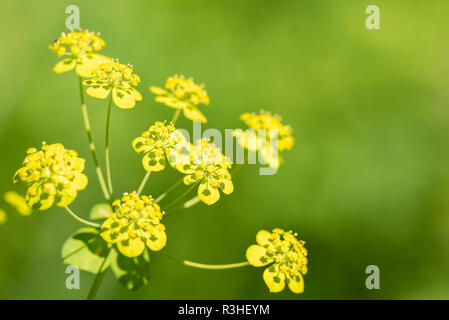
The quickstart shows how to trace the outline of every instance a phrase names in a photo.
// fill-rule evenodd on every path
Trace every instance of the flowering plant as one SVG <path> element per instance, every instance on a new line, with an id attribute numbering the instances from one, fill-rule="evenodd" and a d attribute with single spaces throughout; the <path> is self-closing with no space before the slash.
<path id="1" fill-rule="evenodd" d="M 198 84 L 191 78 L 176 75 L 168 78 L 164 87 L 151 86 L 149 90 L 155 95 L 155 101 L 175 110 L 171 121 L 163 120 L 148 124 L 149 128 L 131 142 L 133 150 L 142 156 L 142 165 L 145 175 L 138 188 L 118 195 L 114 194 L 109 152 L 109 138 L 111 110 L 113 104 L 122 109 L 133 109 L 143 98 L 136 88 L 140 80 L 133 67 L 97 53 L 107 44 L 98 34 L 85 30 L 79 30 L 61 34 L 48 48 L 62 58 L 54 67 L 54 72 L 63 73 L 74 69 L 78 76 L 82 114 L 92 157 L 105 202 L 93 206 L 89 219 L 82 218 L 69 207 L 76 199 L 78 192 L 85 190 L 88 184 L 88 177 L 84 174 L 85 160 L 76 151 L 68 149 L 61 143 L 44 144 L 39 148 L 28 148 L 22 166 L 14 173 L 13 183 L 22 183 L 26 188 L 25 197 L 13 191 L 6 192 L 4 199 L 14 210 L 23 215 L 29 215 L 34 210 L 45 211 L 54 205 L 65 209 L 68 214 L 84 226 L 75 232 L 64 244 L 62 250 L 62 262 L 96 275 L 88 296 L 89 300 L 95 298 L 105 273 L 110 267 L 121 284 L 133 291 L 148 283 L 148 268 L 150 251 L 162 251 L 164 255 L 187 266 L 204 269 L 226 269 L 250 266 L 267 266 L 263 274 L 263 279 L 271 292 L 280 292 L 287 285 L 293 293 L 301 293 L 304 289 L 303 277 L 307 272 L 307 251 L 295 233 L 276 228 L 271 232 L 264 230 L 258 232 L 256 236 L 257 245 L 250 245 L 246 252 L 246 261 L 220 265 L 205 264 L 173 257 L 163 250 L 170 238 L 170 232 L 163 224 L 164 216 L 175 211 L 189 208 L 201 202 L 207 205 L 214 205 L 223 195 L 227 196 L 234 192 L 233 176 L 236 172 L 233 162 L 216 143 L 204 138 L 192 141 L 175 125 L 181 113 L 191 121 L 208 122 L 200 107 L 210 105 L 210 99 L 203 84 Z M 239 129 L 232 132 L 241 148 L 260 153 L 261 158 L 269 167 L 278 168 L 281 163 L 280 151 L 290 150 L 294 143 L 292 128 L 283 124 L 280 117 L 262 111 L 258 113 L 245 113 L 240 117 L 250 128 L 245 131 Z M 105 172 L 101 166 L 92 135 L 84 91 L 92 98 L 108 99 L 105 140 Z M 144 192 L 152 172 L 160 172 L 170 167 L 179 172 L 180 179 L 155 199 Z M 160 204 L 174 189 L 182 185 L 188 186 L 182 194 L 168 203 Z M 6 222 L 6 211 L 0 208 L 0 223 Z M 197 195 L 190 199 L 184 199 L 195 189 Z M 174 208 L 175 204 L 182 201 L 182 205 Z"/>

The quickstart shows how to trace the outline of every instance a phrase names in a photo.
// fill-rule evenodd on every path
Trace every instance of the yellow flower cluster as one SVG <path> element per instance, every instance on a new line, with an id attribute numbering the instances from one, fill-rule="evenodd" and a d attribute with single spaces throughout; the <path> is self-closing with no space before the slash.
<path id="1" fill-rule="evenodd" d="M 92 97 L 104 99 L 108 97 L 111 91 L 114 103 L 119 107 L 125 109 L 133 108 L 135 105 L 135 101 L 141 101 L 142 97 L 140 93 L 132 87 L 138 85 L 140 81 L 140 77 L 136 74 L 133 73 L 133 67 L 130 65 L 121 64 L 115 60 L 100 63 L 95 71 L 92 78 L 83 81 L 84 85 L 88 86 L 86 93 Z"/>
<path id="2" fill-rule="evenodd" d="M 178 144 L 185 140 L 181 132 L 176 130 L 175 126 L 171 123 L 167 125 L 165 122 L 156 122 L 149 129 L 141 134 L 141 136 L 133 140 L 132 145 L 134 149 L 137 153 L 145 153 L 142 162 L 143 166 L 146 171 L 162 171 L 165 167 L 166 161 L 166 157 L 170 160 L 171 155 Z"/>
<path id="3" fill-rule="evenodd" d="M 43 210 L 50 208 L 55 202 L 57 206 L 63 207 L 68 205 L 76 198 L 78 190 L 83 190 L 87 185 L 89 179 L 81 172 L 84 170 L 85 160 L 79 157 L 76 151 L 65 149 L 63 145 L 58 143 L 49 145 L 44 143 L 40 150 L 33 148 L 28 149 L 23 165 L 15 174 L 13 178 L 14 182 L 25 182 L 28 187 L 26 195 L 26 202 L 32 208 Z"/>
<path id="4" fill-rule="evenodd" d="M 110 243 L 116 243 L 119 251 L 124 255 L 128 257 L 136 257 L 143 253 L 146 246 L 154 251 L 160 250 L 166 245 L 167 237 L 165 231 L 165 226 L 160 222 L 163 216 L 159 206 L 148 196 L 139 196 L 135 191 L 129 194 L 125 193 L 121 199 L 113 202 L 114 211 L 102 225 L 100 231 L 103 238 Z"/>
<path id="5" fill-rule="evenodd" d="M 200 103 L 206 105 L 210 103 L 209 98 L 205 90 L 203 85 L 195 84 L 192 78 L 187 79 L 182 76 L 175 75 L 167 79 L 165 85 L 165 89 L 159 87 L 151 86 L 150 91 L 157 95 L 155 99 L 156 102 L 164 103 L 167 106 L 176 109 L 182 109 L 185 117 L 193 121 L 200 121 L 206 124 L 207 120 L 206 117 L 201 113 L 197 107 Z"/>
<path id="6" fill-rule="evenodd" d="M 273 263 L 263 272 L 263 278 L 271 293 L 283 291 L 286 281 L 291 291 L 295 293 L 302 293 L 304 289 L 303 275 L 307 274 L 307 251 L 304 246 L 305 242 L 297 240 L 296 235 L 290 231 L 286 232 L 282 229 L 276 228 L 271 232 L 264 230 L 259 231 L 256 236 L 257 245 L 252 245 L 247 249 L 246 256 L 249 263 L 254 266 L 259 267 Z"/>
<path id="7" fill-rule="evenodd" d="M 229 194 L 233 192 L 234 188 L 229 171 L 231 164 L 229 160 L 222 154 L 221 150 L 207 140 L 201 138 L 195 145 L 190 147 L 190 156 L 179 159 L 175 166 L 180 172 L 186 174 L 183 180 L 186 185 L 190 185 L 199 181 L 198 196 L 200 200 L 208 205 L 213 204 L 219 200 L 220 196 L 219 189 L 225 194 Z"/>
<path id="8" fill-rule="evenodd" d="M 26 216 L 30 215 L 32 212 L 31 208 L 28 205 L 24 197 L 16 192 L 12 191 L 9 191 L 4 194 L 4 198 L 5 202 L 9 204 L 12 207 L 20 214 Z"/>
<path id="9" fill-rule="evenodd" d="M 105 41 L 100 38 L 98 34 L 84 30 L 72 31 L 68 33 L 62 33 L 60 37 L 49 46 L 50 50 L 57 53 L 58 56 L 69 56 L 56 64 L 53 70 L 57 73 L 60 73 L 75 69 L 78 74 L 83 77 L 91 77 L 94 69 L 103 61 L 108 61 L 111 59 L 93 52 L 102 49 L 105 45 Z"/>
<path id="10" fill-rule="evenodd" d="M 258 113 L 245 113 L 240 116 L 240 120 L 244 121 L 252 130 L 248 130 L 244 132 L 241 130 L 235 130 L 234 134 L 237 138 L 238 143 L 243 147 L 251 151 L 259 151 L 261 156 L 268 165 L 274 168 L 278 168 L 282 160 L 281 156 L 276 152 L 279 151 L 289 150 L 293 147 L 294 143 L 293 131 L 291 127 L 282 123 L 281 117 L 262 110 Z M 277 136 L 277 146 L 272 146 L 272 140 Z M 262 136 L 258 130 L 265 130 L 265 134 Z M 277 147 L 277 151 L 274 148 Z"/>

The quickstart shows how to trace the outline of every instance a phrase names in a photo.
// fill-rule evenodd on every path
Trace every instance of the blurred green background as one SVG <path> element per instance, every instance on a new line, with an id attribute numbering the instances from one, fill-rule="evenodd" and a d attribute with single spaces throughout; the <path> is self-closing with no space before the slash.
<path id="1" fill-rule="evenodd" d="M 148 90 L 149 85 L 161 85 L 168 76 L 181 73 L 205 83 L 212 105 L 202 109 L 209 121 L 205 128 L 236 128 L 245 126 L 237 119 L 241 113 L 263 108 L 281 115 L 295 130 L 296 145 L 292 151 L 284 153 L 285 162 L 275 176 L 258 176 L 258 166 L 248 164 L 234 176 L 235 192 L 211 207 L 201 204 L 181 213 L 164 217 L 169 239 L 165 251 L 175 256 L 205 263 L 226 263 L 243 261 L 246 248 L 253 243 L 258 229 L 278 227 L 295 230 L 308 247 L 310 272 L 305 276 L 306 290 L 301 296 L 286 291 L 270 295 L 262 279 L 262 269 L 250 268 L 216 271 L 192 269 L 170 260 L 158 253 L 151 253 L 151 279 L 149 285 L 135 292 L 128 292 L 108 273 L 98 295 L 102 299 L 407 299 L 449 299 L 449 93 L 449 43 L 447 39 L 449 2 L 445 1 L 263 1 L 259 0 L 207 1 L 203 0 L 127 1 L 18 1 L 3 2 L 0 17 L 2 44 L 0 59 L 2 101 L 0 111 L 0 190 L 24 190 L 12 185 L 12 176 L 23 160 L 26 148 L 56 141 L 76 150 L 87 160 L 88 189 L 81 192 L 71 207 L 85 218 L 91 206 L 102 201 L 82 122 L 76 75 L 72 72 L 58 75 L 51 71 L 58 58 L 46 48 L 65 28 L 65 7 L 74 3 L 80 7 L 82 28 L 100 31 L 107 44 L 102 53 L 133 64 L 142 81 L 138 88 L 145 98 L 132 110 L 112 109 L 112 166 L 115 189 L 121 192 L 135 190 L 144 173 L 138 156 L 129 143 L 155 120 L 171 119 L 172 110 L 156 103 Z M 60 208 L 23 217 L 11 213 L 6 224 L 0 226 L 0 299 L 85 299 L 94 275 L 81 272 L 81 290 L 67 290 L 65 268 L 59 259 L 63 241 L 80 226 Z M 106 101 L 86 98 L 98 149 L 103 144 Z M 146 191 L 157 196 L 179 178 L 172 168 L 152 176 Z M 381 30 L 371 32 L 365 28 L 365 7 L 371 4 L 380 6 Z M 381 290 L 367 290 L 365 268 L 372 263 L 380 267 Z M 182 117 L 177 126 L 191 128 L 191 123 Z"/>

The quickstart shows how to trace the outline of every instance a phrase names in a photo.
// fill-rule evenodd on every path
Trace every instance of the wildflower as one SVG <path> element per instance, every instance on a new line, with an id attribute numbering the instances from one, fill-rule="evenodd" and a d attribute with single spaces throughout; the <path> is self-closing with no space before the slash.
<path id="1" fill-rule="evenodd" d="M 271 292 L 279 292 L 284 289 L 286 281 L 291 291 L 295 293 L 302 293 L 304 289 L 303 275 L 307 274 L 307 251 L 304 247 L 305 241 L 298 241 L 295 234 L 290 231 L 286 232 L 280 228 L 276 228 L 271 232 L 264 230 L 259 231 L 256 236 L 257 245 L 252 245 L 247 249 L 246 256 L 249 263 L 254 266 L 259 267 L 271 264 L 263 273 L 263 279 Z"/>
<path id="2" fill-rule="evenodd" d="M 165 161 L 166 157 L 170 159 L 171 154 L 177 145 L 185 139 L 181 132 L 177 130 L 172 123 L 166 125 L 165 122 L 155 122 L 147 131 L 143 132 L 141 136 L 136 138 L 132 143 L 134 150 L 138 153 L 145 153 L 142 162 L 143 166 L 146 171 L 162 171 L 165 167 Z"/>
<path id="3" fill-rule="evenodd" d="M 6 223 L 7 219 L 7 215 L 5 211 L 2 209 L 0 209 L 0 224 L 2 224 Z"/>
<path id="4" fill-rule="evenodd" d="M 160 206 L 153 202 L 152 198 L 147 196 L 140 196 L 135 192 L 124 194 L 121 200 L 115 200 L 112 205 L 115 211 L 104 222 L 101 227 L 101 235 L 108 243 L 117 243 L 118 250 L 124 255 L 128 257 L 136 257 L 143 253 L 145 245 L 153 251 L 157 251 L 163 248 L 166 244 L 167 238 L 164 225 L 160 223 L 164 213 L 160 211 Z"/>
<path id="5" fill-rule="evenodd" d="M 140 81 L 140 77 L 136 74 L 133 74 L 133 67 L 130 65 L 121 64 L 116 60 L 112 60 L 100 64 L 94 72 L 93 77 L 82 82 L 88 87 L 86 91 L 89 96 L 103 99 L 107 98 L 112 89 L 112 97 L 115 104 L 120 108 L 127 109 L 135 107 L 135 101 L 141 101 L 142 97 L 140 93 L 132 87 L 137 86 Z"/>
<path id="6" fill-rule="evenodd" d="M 20 181 L 26 183 L 28 187 L 25 199 L 29 207 L 41 210 L 45 210 L 51 207 L 55 202 L 57 206 L 62 207 L 69 205 L 77 196 L 77 191 L 85 189 L 89 179 L 81 172 L 84 170 L 85 160 L 79 157 L 76 151 L 65 149 L 63 145 L 59 143 L 48 145 L 44 143 L 40 150 L 33 148 L 29 148 L 22 167 L 15 174 L 13 179 L 15 183 Z"/>
<path id="7" fill-rule="evenodd" d="M 159 87 L 151 86 L 150 91 L 157 95 L 155 99 L 156 102 L 164 103 L 167 106 L 176 109 L 182 109 L 185 117 L 193 121 L 200 121 L 206 124 L 207 120 L 206 117 L 201 113 L 197 107 L 200 103 L 207 105 L 211 102 L 204 88 L 204 85 L 195 84 L 192 78 L 185 79 L 184 76 L 175 75 L 167 79 L 165 85 L 165 89 Z"/>
<path id="8" fill-rule="evenodd" d="M 70 31 L 68 34 L 63 32 L 59 38 L 48 46 L 50 50 L 57 53 L 58 57 L 65 56 L 69 56 L 57 63 L 53 69 L 54 72 L 61 73 L 75 69 L 77 74 L 83 77 L 93 77 L 92 73 L 102 61 L 110 61 L 110 58 L 101 55 L 93 52 L 101 50 L 104 45 L 105 47 L 105 41 L 99 37 L 99 34 L 85 30 L 78 31 Z"/>
<path id="9" fill-rule="evenodd" d="M 261 156 L 268 165 L 274 168 L 278 168 L 282 159 L 277 150 L 279 151 L 290 150 L 294 144 L 293 130 L 290 126 L 282 124 L 282 120 L 280 116 L 271 114 L 262 110 L 258 113 L 245 113 L 240 116 L 240 120 L 244 121 L 252 130 L 243 131 L 239 129 L 234 131 L 234 136 L 236 136 L 238 142 L 242 147 L 251 151 L 255 151 L 259 150 Z M 277 145 L 273 146 L 272 140 L 276 137 L 277 133 Z M 265 134 L 261 134 L 260 130 L 265 130 Z"/>
<path id="10" fill-rule="evenodd" d="M 12 191 L 9 191 L 4 194 L 4 198 L 5 202 L 12 206 L 19 214 L 26 216 L 30 215 L 32 211 L 30 207 L 28 205 L 24 197 L 16 192 Z"/>
<path id="11" fill-rule="evenodd" d="M 186 175 L 183 180 L 184 184 L 190 185 L 199 181 L 198 196 L 201 201 L 209 205 L 213 204 L 219 200 L 220 196 L 219 188 L 224 194 L 229 194 L 233 192 L 234 188 L 229 171 L 231 167 L 230 161 L 222 154 L 221 150 L 207 140 L 201 139 L 195 145 L 191 147 L 191 153 L 188 160 L 184 159 L 174 165 L 178 170 Z"/>

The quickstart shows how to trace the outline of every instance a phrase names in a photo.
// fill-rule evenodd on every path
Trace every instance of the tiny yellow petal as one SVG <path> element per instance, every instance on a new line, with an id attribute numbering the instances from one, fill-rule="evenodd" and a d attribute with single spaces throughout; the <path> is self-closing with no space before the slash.
<path id="1" fill-rule="evenodd" d="M 124 255 L 131 258 L 139 256 L 144 250 L 145 248 L 145 243 L 139 237 L 135 238 L 130 237 L 125 233 L 121 234 L 117 242 L 117 246 L 120 252 Z"/>
<path id="2" fill-rule="evenodd" d="M 65 58 L 59 62 L 54 66 L 53 71 L 56 73 L 61 73 L 66 72 L 71 70 L 75 67 L 76 63 L 76 59 L 74 58 Z"/>
<path id="3" fill-rule="evenodd" d="M 263 278 L 271 293 L 272 292 L 279 292 L 283 290 L 285 286 L 285 274 L 279 271 L 279 266 L 276 264 L 265 269 L 264 273 L 263 274 Z"/>
<path id="4" fill-rule="evenodd" d="M 254 266 L 259 267 L 264 266 L 273 261 L 271 258 L 267 257 L 266 252 L 266 248 L 263 247 L 258 245 L 252 245 L 247 249 L 246 253 L 246 257 L 249 263 Z"/>

